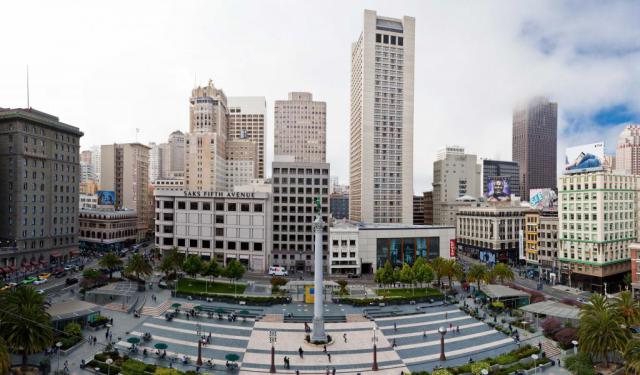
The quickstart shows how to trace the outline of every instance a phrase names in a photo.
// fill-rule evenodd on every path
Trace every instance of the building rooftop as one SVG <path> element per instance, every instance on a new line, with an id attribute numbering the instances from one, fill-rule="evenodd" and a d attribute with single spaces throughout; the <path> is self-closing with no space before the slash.
<path id="1" fill-rule="evenodd" d="M 395 223 L 366 223 L 341 220 L 334 223 L 331 229 L 344 230 L 350 230 L 354 229 L 363 230 L 404 230 L 439 229 L 455 229 L 455 226 L 427 225 L 415 225 Z"/>
<path id="2" fill-rule="evenodd" d="M 503 285 L 495 284 L 491 284 L 482 286 L 481 291 L 485 294 L 492 299 L 504 299 L 524 297 L 531 297 L 528 293 L 515 289 Z"/>
<path id="3" fill-rule="evenodd" d="M 133 218 L 137 218 L 137 214 L 136 210 L 124 210 L 112 211 L 96 209 L 80 209 L 79 212 L 80 216 L 97 215 L 101 216 L 105 219 Z"/>
<path id="4" fill-rule="evenodd" d="M 51 305 L 47 310 L 51 317 L 51 321 L 66 320 L 80 316 L 84 316 L 94 312 L 100 312 L 100 307 L 92 303 L 78 300 L 70 300 L 68 301 Z"/>
<path id="5" fill-rule="evenodd" d="M 580 309 L 577 307 L 569 305 L 554 301 L 543 301 L 536 303 L 532 304 L 521 307 L 520 310 L 532 313 L 555 317 L 563 319 L 579 320 L 579 315 Z"/>
<path id="6" fill-rule="evenodd" d="M 41 125 L 46 125 L 59 131 L 63 131 L 78 136 L 83 136 L 83 133 L 76 127 L 60 122 L 58 117 L 30 108 L 26 109 L 22 108 L 17 108 L 13 109 L 9 108 L 0 108 L 0 122 L 16 119 L 20 119 L 37 123 Z"/>

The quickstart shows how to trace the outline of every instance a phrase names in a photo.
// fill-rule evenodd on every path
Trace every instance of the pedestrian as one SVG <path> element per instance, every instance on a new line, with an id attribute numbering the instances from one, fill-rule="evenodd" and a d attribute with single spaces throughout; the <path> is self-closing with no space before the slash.
<path id="1" fill-rule="evenodd" d="M 336 375 L 336 369 L 334 366 L 332 369 L 332 375 Z"/>
<path id="2" fill-rule="evenodd" d="M 397 325 L 395 321 L 394 324 L 394 331 L 397 331 Z"/>
<path id="3" fill-rule="evenodd" d="M 326 368 L 326 375 L 330 375 L 330 371 L 328 365 Z"/>
<path id="4" fill-rule="evenodd" d="M 300 358 L 303 358 L 304 351 L 303 350 L 300 346 L 298 350 Z"/>
<path id="5" fill-rule="evenodd" d="M 427 334 L 426 331 L 427 330 L 423 331 L 423 339 L 426 339 L 427 338 Z"/>
<path id="6" fill-rule="evenodd" d="M 452 329 L 452 324 L 450 321 L 449 325 L 449 329 Z"/>
<path id="7" fill-rule="evenodd" d="M 107 328 L 107 331 L 105 333 L 105 339 L 108 339 L 109 333 L 109 328 Z"/>
<path id="8" fill-rule="evenodd" d="M 448 314 L 449 313 L 445 312 L 445 320 L 448 320 Z"/>
<path id="9" fill-rule="evenodd" d="M 296 375 L 300 375 L 300 373 L 298 369 L 296 369 L 295 373 Z"/>
<path id="10" fill-rule="evenodd" d="M 343 335 L 344 343 L 347 343 L 347 335 L 345 332 Z"/>
<path id="11" fill-rule="evenodd" d="M 325 344 L 323 347 L 323 352 L 326 354 L 327 353 L 327 349 Z"/>
<path id="12" fill-rule="evenodd" d="M 542 344 L 540 341 L 538 344 L 539 349 L 541 350 L 542 348 Z"/>
<path id="13" fill-rule="evenodd" d="M 460 328 L 458 324 L 456 327 L 456 332 L 459 333 L 460 333 Z"/>
<path id="14" fill-rule="evenodd" d="M 283 359 L 285 370 L 287 366 L 287 359 L 286 355 Z"/>
<path id="15" fill-rule="evenodd" d="M 327 353 L 328 361 L 331 362 L 331 355 L 328 351 Z"/>

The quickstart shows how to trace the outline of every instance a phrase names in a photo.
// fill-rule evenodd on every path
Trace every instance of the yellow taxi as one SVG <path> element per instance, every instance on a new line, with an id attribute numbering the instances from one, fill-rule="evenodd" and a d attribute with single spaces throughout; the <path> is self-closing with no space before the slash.
<path id="1" fill-rule="evenodd" d="M 51 273 L 43 273 L 39 275 L 38 278 L 43 279 L 49 279 L 51 277 Z"/>

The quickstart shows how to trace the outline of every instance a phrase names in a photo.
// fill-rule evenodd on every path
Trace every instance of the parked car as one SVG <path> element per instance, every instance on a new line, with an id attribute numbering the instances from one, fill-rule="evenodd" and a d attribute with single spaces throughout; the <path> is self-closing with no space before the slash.
<path id="1" fill-rule="evenodd" d="M 75 266 L 69 265 L 68 265 L 64 267 L 64 270 L 67 271 L 72 271 L 74 267 Z"/>
<path id="2" fill-rule="evenodd" d="M 43 279 L 49 279 L 51 277 L 51 273 L 43 273 L 39 275 L 38 278 Z"/>
<path id="3" fill-rule="evenodd" d="M 42 290 L 37 290 L 37 293 L 40 294 L 44 294 L 44 291 Z"/>
<path id="4" fill-rule="evenodd" d="M 66 276 L 67 274 L 67 272 L 63 271 L 58 271 L 60 272 L 56 272 L 55 275 L 56 278 L 61 278 Z"/>
<path id="5" fill-rule="evenodd" d="M 67 286 L 68 285 L 73 285 L 77 283 L 78 283 L 78 279 L 76 278 L 67 278 L 65 282 Z"/>
<path id="6" fill-rule="evenodd" d="M 43 284 L 47 282 L 47 279 L 43 279 L 39 278 L 37 280 L 32 283 L 35 285 L 39 285 Z"/>
<path id="7" fill-rule="evenodd" d="M 269 268 L 268 274 L 271 276 L 288 276 L 288 273 L 285 267 L 275 266 L 273 266 Z"/>
<path id="8" fill-rule="evenodd" d="M 20 285 L 30 285 L 37 281 L 39 279 L 35 277 L 29 277 L 27 278 L 26 278 L 20 282 Z"/>

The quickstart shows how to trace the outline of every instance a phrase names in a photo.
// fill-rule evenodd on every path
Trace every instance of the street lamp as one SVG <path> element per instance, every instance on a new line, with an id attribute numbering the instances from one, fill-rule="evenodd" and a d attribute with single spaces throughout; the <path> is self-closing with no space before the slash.
<path id="1" fill-rule="evenodd" d="M 574 340 L 570 342 L 573 344 L 574 354 L 575 355 L 577 354 L 577 350 L 578 342 L 577 340 Z"/>
<path id="2" fill-rule="evenodd" d="M 534 363 L 534 373 L 537 373 L 537 364 L 536 362 L 538 359 L 539 358 L 537 354 L 532 354 L 531 357 L 533 359 Z"/>
<path id="3" fill-rule="evenodd" d="M 269 340 L 272 345 L 271 348 L 271 360 L 270 373 L 276 373 L 275 358 L 275 349 L 274 345 L 277 341 L 277 331 L 273 330 L 269 331 Z"/>
<path id="4" fill-rule="evenodd" d="M 444 342 L 444 337 L 446 333 L 447 332 L 445 327 L 443 326 L 442 326 L 438 328 L 438 333 L 440 333 L 441 337 L 440 344 L 441 348 L 440 357 L 440 361 L 446 361 L 445 351 Z"/>
<path id="5" fill-rule="evenodd" d="M 59 371 L 60 359 L 60 351 L 63 344 L 61 343 L 63 342 L 58 342 L 54 345 L 57 347 L 57 371 Z"/>
<path id="6" fill-rule="evenodd" d="M 373 333 L 373 339 L 372 337 L 373 345 L 373 359 L 372 370 L 374 371 L 378 371 L 379 367 L 378 368 L 377 357 L 377 344 L 376 344 L 378 339 L 376 335 L 377 331 L 377 326 L 372 327 Z"/>
<path id="7" fill-rule="evenodd" d="M 108 375 L 110 375 L 110 367 L 113 362 L 114 361 L 110 358 L 107 358 L 105 362 L 107 364 L 108 368 Z"/>

